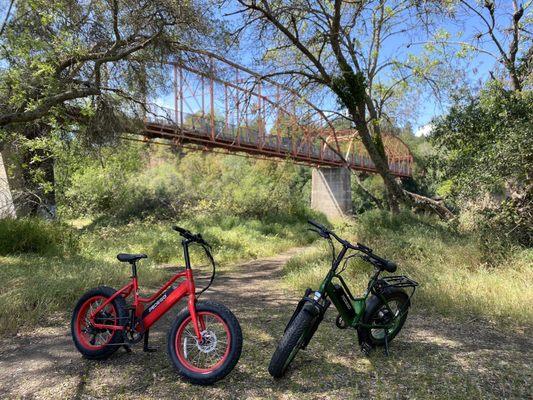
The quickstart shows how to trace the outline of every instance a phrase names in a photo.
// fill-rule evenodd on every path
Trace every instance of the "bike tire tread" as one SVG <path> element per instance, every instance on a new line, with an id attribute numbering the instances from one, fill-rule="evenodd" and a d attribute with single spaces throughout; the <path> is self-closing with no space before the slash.
<path id="1" fill-rule="evenodd" d="M 268 369 L 271 376 L 278 378 L 282 377 L 285 373 L 292 360 L 286 366 L 286 362 L 295 346 L 297 345 L 301 337 L 312 325 L 313 319 L 314 317 L 306 310 L 302 308 L 285 332 L 273 355 Z M 296 356 L 297 352 L 293 358 Z"/>

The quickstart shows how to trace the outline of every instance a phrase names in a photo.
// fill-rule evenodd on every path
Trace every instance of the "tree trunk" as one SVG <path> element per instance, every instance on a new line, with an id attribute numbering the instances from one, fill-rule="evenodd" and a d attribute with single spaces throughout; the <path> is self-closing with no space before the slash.
<path id="1" fill-rule="evenodd" d="M 55 177 L 54 171 L 55 159 L 52 153 L 48 148 L 39 146 L 33 147 L 26 144 L 16 145 L 16 141 L 10 149 L 13 156 L 11 161 L 18 172 L 18 185 L 14 190 L 16 207 L 20 211 L 22 215 L 38 215 L 47 218 L 55 218 L 56 214 Z M 32 142 L 34 139 L 47 137 L 49 128 L 46 124 L 27 124 L 24 128 L 24 136 Z"/>
<path id="2" fill-rule="evenodd" d="M 55 179 L 54 170 L 54 158 L 44 150 L 30 150 L 22 156 L 22 163 L 24 166 L 22 169 L 22 178 L 23 186 L 21 189 L 21 196 L 22 208 L 30 215 L 38 215 L 47 218 L 54 219 L 56 215 Z M 41 161 L 35 161 L 36 159 Z"/>
<path id="3" fill-rule="evenodd" d="M 356 183 L 361 190 L 369 197 L 376 206 L 379 209 L 383 209 L 383 205 L 380 199 L 376 198 L 363 184 L 357 172 L 353 170 L 352 171 L 352 175 L 354 176 Z"/>
<path id="4" fill-rule="evenodd" d="M 365 121 L 365 104 L 361 104 L 356 107 L 352 107 L 349 111 L 354 121 L 356 121 L 356 127 L 363 144 L 368 152 L 371 159 L 378 173 L 382 177 L 387 193 L 387 201 L 391 212 L 398 213 L 400 209 L 399 205 L 404 199 L 404 195 L 403 190 L 390 172 L 387 159 L 382 146 L 377 146 L 372 138 L 366 122 Z"/>

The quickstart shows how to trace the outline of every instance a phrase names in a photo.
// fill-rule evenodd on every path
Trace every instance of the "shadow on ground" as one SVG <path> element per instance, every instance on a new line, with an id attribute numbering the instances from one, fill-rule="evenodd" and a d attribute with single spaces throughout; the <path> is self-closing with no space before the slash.
<path id="1" fill-rule="evenodd" d="M 224 380 L 208 388 L 193 386 L 181 380 L 174 371 L 166 352 L 166 333 L 174 316 L 184 304 L 180 305 L 154 327 L 151 337 L 152 345 L 160 350 L 156 353 L 143 353 L 139 345 L 131 355 L 120 350 L 109 360 L 96 362 L 83 360 L 72 345 L 66 323 L 2 340 L 0 354 L 0 398 L 133 398 L 145 399 L 184 398 L 192 399 L 279 398 L 287 399 L 418 398 L 499 398 L 531 398 L 531 341 L 524 335 L 505 335 L 481 323 L 462 324 L 430 315 L 415 307 L 404 329 L 391 346 L 391 357 L 385 357 L 379 350 L 364 358 L 358 350 L 355 332 L 351 330 L 339 331 L 334 326 L 335 311 L 331 309 L 307 350 L 299 353 L 286 377 L 280 380 L 273 380 L 268 374 L 267 369 L 273 350 L 298 299 L 297 294 L 284 292 L 279 286 L 280 272 L 283 265 L 298 249 L 276 257 L 247 263 L 217 277 L 213 289 L 204 297 L 222 302 L 232 309 L 240 321 L 245 339 L 241 360 L 234 371 Z"/>

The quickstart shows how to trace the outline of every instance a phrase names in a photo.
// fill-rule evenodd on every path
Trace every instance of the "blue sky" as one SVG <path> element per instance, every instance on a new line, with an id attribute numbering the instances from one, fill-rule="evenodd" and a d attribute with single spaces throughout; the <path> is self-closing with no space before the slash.
<path id="1" fill-rule="evenodd" d="M 475 87 L 481 82 L 487 80 L 489 76 L 489 71 L 495 69 L 496 61 L 488 55 L 476 53 L 468 62 L 464 61 L 460 68 L 468 81 Z M 440 27 L 452 34 L 453 40 L 459 40 L 470 41 L 484 26 L 479 18 L 463 15 L 460 23 L 448 21 L 439 22 Z M 408 120 L 416 130 L 427 125 L 434 116 L 442 114 L 447 106 L 440 104 L 433 95 L 427 94 L 417 105 L 419 111 Z M 257 47 L 244 36 L 241 47 L 236 53 L 237 62 L 243 64 L 250 64 L 253 57 L 257 55 Z M 400 52 L 417 54 L 424 47 L 420 45 L 414 45 L 406 49 L 404 44 L 414 39 L 412 37 L 400 37 L 401 45 L 397 47 L 396 43 L 389 43 L 384 46 L 383 52 L 385 56 L 399 52 L 398 48 L 402 49 Z M 512 0 L 507 0 L 497 1 L 497 26 L 504 28 L 509 25 L 512 12 Z M 0 21 L 2 21 L 8 4 L 8 0 L 0 0 Z M 214 11 L 215 15 L 223 18 L 223 13 L 231 12 L 231 8 L 226 5 L 224 9 Z M 482 47 L 492 52 L 496 51 L 495 45 L 486 40 Z M 228 17 L 231 23 L 239 24 L 239 15 L 232 17 Z M 530 7 L 525 11 L 531 13 L 531 1 L 525 3 Z M 165 97 L 162 102 L 170 105 L 171 101 Z M 509 43 L 504 43 L 506 50 Z"/>
<path id="2" fill-rule="evenodd" d="M 437 22 L 439 29 L 443 29 L 451 34 L 450 40 L 479 44 L 483 49 L 496 54 L 497 50 L 494 44 L 484 36 L 478 41 L 475 40 L 476 35 L 485 31 L 486 27 L 481 19 L 470 11 L 468 15 L 462 10 L 458 10 L 459 21 L 446 20 L 442 18 Z M 461 60 L 453 59 L 453 65 L 459 68 L 462 75 L 462 81 L 467 82 L 474 90 L 490 77 L 489 72 L 497 67 L 497 61 L 489 55 L 475 52 L 471 52 L 468 58 Z M 446 103 L 442 104 L 428 91 L 416 105 L 417 111 L 409 120 L 415 130 L 423 128 L 430 122 L 432 118 L 446 111 Z M 419 55 L 423 49 L 423 45 L 411 45 L 408 49 L 405 45 L 409 43 L 417 42 L 419 38 L 406 35 L 396 36 L 400 46 L 395 42 L 386 42 L 383 49 L 383 58 L 393 55 L 400 59 L 410 54 Z M 513 9 L 513 5 L 511 0 L 496 1 L 496 26 L 502 30 L 510 26 Z M 241 48 L 239 53 L 240 63 L 247 65 L 252 57 L 257 55 L 257 44 L 245 34 L 241 43 Z M 240 22 L 240 15 L 229 18 L 231 22 L 238 26 Z M 503 44 L 506 50 L 509 45 L 500 34 L 496 32 L 496 34 Z M 526 12 L 531 12 L 531 2 L 528 2 L 529 8 Z M 224 12 L 228 13 L 233 10 L 225 8 Z M 455 50 L 460 50 L 458 45 Z"/>

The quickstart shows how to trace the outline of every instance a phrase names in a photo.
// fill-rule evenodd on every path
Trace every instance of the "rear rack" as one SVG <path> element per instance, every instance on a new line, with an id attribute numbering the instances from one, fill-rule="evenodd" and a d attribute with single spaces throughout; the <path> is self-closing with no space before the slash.
<path id="1" fill-rule="evenodd" d="M 396 287 L 400 288 L 411 287 L 417 287 L 419 284 L 415 281 L 407 277 L 408 276 L 386 276 L 381 278 L 380 281 L 382 281 L 386 283 L 387 284 L 382 287 Z"/>
<path id="2" fill-rule="evenodd" d="M 411 292 L 409 295 L 409 299 L 413 296 L 416 289 L 419 285 L 417 282 L 407 277 L 408 276 L 385 276 L 381 278 L 376 282 L 374 286 L 370 288 L 371 292 L 375 295 L 378 295 L 386 289 L 389 288 L 410 288 Z"/>

